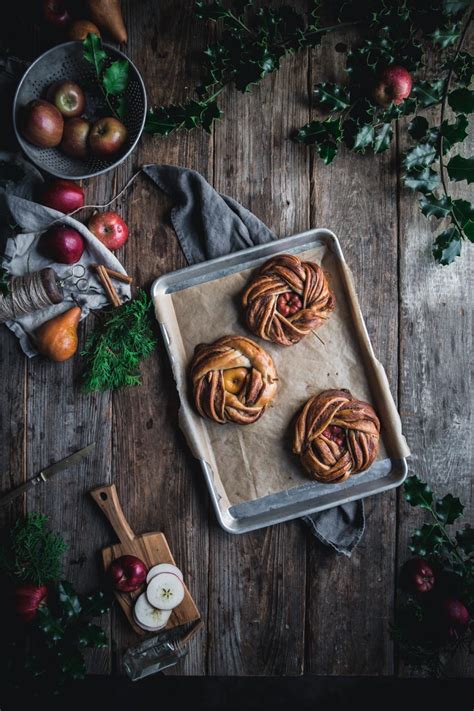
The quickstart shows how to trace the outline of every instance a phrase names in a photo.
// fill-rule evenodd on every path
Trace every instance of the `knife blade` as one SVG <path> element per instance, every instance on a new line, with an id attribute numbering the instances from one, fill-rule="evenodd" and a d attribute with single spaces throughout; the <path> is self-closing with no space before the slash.
<path id="1" fill-rule="evenodd" d="M 95 447 L 95 441 L 80 450 L 40 471 L 40 473 L 35 477 L 15 488 L 0 498 L 0 507 L 5 505 L 14 499 L 37 485 L 46 481 L 57 473 L 66 469 L 80 461 L 90 453 Z"/>

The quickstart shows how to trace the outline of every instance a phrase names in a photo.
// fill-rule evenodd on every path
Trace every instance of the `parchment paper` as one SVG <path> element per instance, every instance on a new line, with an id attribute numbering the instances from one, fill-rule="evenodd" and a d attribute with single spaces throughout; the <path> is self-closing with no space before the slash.
<path id="1" fill-rule="evenodd" d="M 157 309 L 177 316 L 170 334 L 176 355 L 173 367 L 179 391 L 183 393 L 181 418 L 184 430 L 194 455 L 207 461 L 212 467 L 219 493 L 231 506 L 312 482 L 299 465 L 298 457 L 292 453 L 292 425 L 295 415 L 309 397 L 327 388 L 347 388 L 358 398 L 373 403 L 382 424 L 381 444 L 378 459 L 408 457 L 409 451 L 401 431 L 400 419 L 391 395 L 384 369 L 374 356 L 361 315 L 350 272 L 345 263 L 322 245 L 298 255 L 303 259 L 318 262 L 326 273 L 337 298 L 337 307 L 326 324 L 316 332 L 324 343 L 311 333 L 297 345 L 285 347 L 263 341 L 249 332 L 242 319 L 240 296 L 253 270 L 248 270 L 185 289 L 166 296 Z M 233 424 L 219 425 L 198 416 L 193 405 L 188 373 L 195 346 L 202 342 L 210 342 L 225 334 L 241 334 L 253 338 L 269 351 L 275 363 L 279 378 L 279 388 L 273 404 L 255 424 L 243 426 Z M 324 491 L 349 484 L 320 484 Z M 166 318 L 167 328 L 174 319 Z M 364 473 L 350 479 L 360 480 Z"/>

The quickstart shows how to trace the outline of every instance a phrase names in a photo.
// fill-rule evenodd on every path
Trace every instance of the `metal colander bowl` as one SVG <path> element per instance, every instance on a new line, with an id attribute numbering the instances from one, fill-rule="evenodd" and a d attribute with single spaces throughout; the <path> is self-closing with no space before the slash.
<path id="1" fill-rule="evenodd" d="M 70 157 L 61 152 L 60 148 L 39 148 L 26 141 L 22 136 L 19 129 L 21 111 L 31 100 L 43 98 L 49 86 L 59 80 L 70 80 L 80 85 L 86 96 L 86 108 L 84 115 L 92 122 L 111 113 L 99 88 L 92 65 L 84 59 L 82 42 L 67 42 L 48 50 L 33 62 L 24 74 L 15 95 L 13 105 L 13 120 L 15 133 L 22 149 L 29 159 L 40 168 L 57 177 L 63 178 L 86 179 L 107 172 L 121 163 L 134 149 L 142 133 L 146 117 L 147 105 L 145 86 L 137 68 L 123 53 L 109 45 L 103 45 L 112 62 L 118 59 L 127 59 L 129 63 L 129 84 L 125 95 L 127 107 L 126 116 L 123 120 L 128 132 L 127 142 L 121 151 L 108 160 L 91 157 L 85 160 Z"/>

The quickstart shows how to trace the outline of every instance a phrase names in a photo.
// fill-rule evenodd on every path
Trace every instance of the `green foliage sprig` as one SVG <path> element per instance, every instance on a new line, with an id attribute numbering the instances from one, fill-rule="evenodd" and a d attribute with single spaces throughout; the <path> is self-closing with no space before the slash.
<path id="1" fill-rule="evenodd" d="M 87 339 L 84 350 L 81 355 L 86 359 L 82 378 L 84 391 L 88 392 L 119 389 L 124 387 L 140 385 L 141 379 L 139 370 L 140 362 L 152 353 L 157 344 L 152 328 L 152 303 L 144 290 L 138 290 L 136 298 L 109 313 L 102 322 Z"/>
<path id="2" fill-rule="evenodd" d="M 401 657 L 409 666 L 428 672 L 434 676 L 442 676 L 451 657 L 461 649 L 472 651 L 473 640 L 474 588 L 474 529 L 467 524 L 453 533 L 448 529 L 463 515 L 464 507 L 458 498 L 449 493 L 439 498 L 427 484 L 414 475 L 406 480 L 404 488 L 405 498 L 411 506 L 421 508 L 429 513 L 430 520 L 414 531 L 409 546 L 410 554 L 426 561 L 434 572 L 434 585 L 432 590 L 420 594 L 403 584 L 403 569 L 400 579 L 400 589 L 394 622 L 391 631 Z M 470 623 L 449 636 L 444 619 L 442 604 L 447 598 L 457 598 L 467 609 L 471 618 Z"/>
<path id="3" fill-rule="evenodd" d="M 111 61 L 107 53 L 104 49 L 100 38 L 95 33 L 89 33 L 83 42 L 83 56 L 94 68 L 96 76 L 97 82 L 112 113 L 119 119 L 123 119 L 127 110 L 125 94 L 129 80 L 129 63 L 127 59 Z"/>
<path id="4" fill-rule="evenodd" d="M 18 520 L 9 532 L 6 540 L 0 548 L 0 573 L 8 577 L 12 583 L 29 582 L 40 585 L 59 579 L 61 575 L 61 556 L 68 547 L 60 535 L 50 531 L 46 528 L 47 516 L 36 513 L 29 513 L 26 517 Z"/>

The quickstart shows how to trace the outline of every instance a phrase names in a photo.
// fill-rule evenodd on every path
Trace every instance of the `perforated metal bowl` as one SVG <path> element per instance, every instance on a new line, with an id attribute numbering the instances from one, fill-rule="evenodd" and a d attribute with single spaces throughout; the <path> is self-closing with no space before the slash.
<path id="1" fill-rule="evenodd" d="M 93 122 L 99 118 L 112 114 L 97 84 L 93 66 L 83 58 L 82 42 L 68 42 L 50 49 L 33 62 L 24 75 L 17 89 L 13 105 L 13 122 L 16 135 L 22 149 L 29 159 L 40 168 L 57 177 L 66 178 L 85 179 L 107 172 L 121 163 L 134 149 L 142 133 L 146 117 L 147 103 L 144 83 L 135 65 L 123 53 L 109 45 L 103 45 L 112 61 L 126 58 L 130 64 L 128 88 L 126 92 L 127 112 L 123 121 L 128 131 L 128 139 L 123 149 L 109 160 L 100 159 L 92 156 L 85 160 L 69 157 L 62 153 L 59 148 L 39 148 L 29 143 L 23 138 L 19 129 L 21 111 L 31 100 L 42 98 L 50 85 L 59 80 L 71 80 L 81 86 L 86 96 L 86 108 L 84 115 Z"/>

